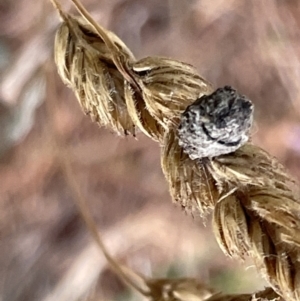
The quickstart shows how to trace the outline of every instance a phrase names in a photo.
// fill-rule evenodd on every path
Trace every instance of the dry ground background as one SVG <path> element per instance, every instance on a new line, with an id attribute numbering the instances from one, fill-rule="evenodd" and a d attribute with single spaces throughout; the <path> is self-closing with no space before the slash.
<path id="1" fill-rule="evenodd" d="M 137 139 L 117 137 L 105 129 L 100 129 L 82 114 L 73 93 L 63 86 L 54 68 L 53 59 L 53 39 L 59 20 L 49 1 L 0 0 L 0 67 L 1 73 L 0 98 L 0 301 L 140 300 L 139 296 L 126 288 L 108 268 L 79 216 L 69 187 L 62 174 L 53 143 L 53 132 L 63 137 L 77 182 L 85 196 L 98 226 L 111 252 L 123 263 L 148 276 L 155 277 L 194 276 L 225 292 L 252 292 L 264 285 L 251 263 L 242 264 L 224 257 L 216 244 L 207 219 L 206 228 L 200 219 L 187 216 L 171 203 L 167 185 L 160 169 L 159 146 L 140 134 Z M 296 179 L 300 181 L 300 0 L 82 0 L 83 4 L 103 26 L 115 31 L 139 58 L 149 55 L 163 55 L 191 63 L 217 87 L 230 84 L 252 99 L 256 107 L 253 140 L 284 163 Z M 68 0 L 61 0 L 67 10 L 72 8 Z"/>

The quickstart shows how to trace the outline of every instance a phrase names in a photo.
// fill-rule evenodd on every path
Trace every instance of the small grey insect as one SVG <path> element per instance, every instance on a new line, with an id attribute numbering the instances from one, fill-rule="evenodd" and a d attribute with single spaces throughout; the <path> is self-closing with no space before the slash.
<path id="1" fill-rule="evenodd" d="M 248 141 L 250 128 L 252 124 L 254 107 L 251 101 L 244 96 L 238 94 L 237 91 L 229 86 L 218 89 L 210 95 L 205 95 L 198 99 L 185 110 L 181 117 L 181 121 L 178 128 L 179 144 L 192 160 L 207 157 L 215 157 L 224 154 L 230 153 L 236 150 Z"/>

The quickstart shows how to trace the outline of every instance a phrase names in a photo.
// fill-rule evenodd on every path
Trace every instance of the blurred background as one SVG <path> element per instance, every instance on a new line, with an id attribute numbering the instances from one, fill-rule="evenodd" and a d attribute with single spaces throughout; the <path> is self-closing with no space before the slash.
<path id="1" fill-rule="evenodd" d="M 53 39 L 60 20 L 49 1 L 0 0 L 0 230 L 0 301 L 41 300 L 45 301 L 100 300 L 142 300 L 139 295 L 127 289 L 110 270 L 78 214 L 70 187 L 63 176 L 53 140 L 53 132 L 61 136 L 72 165 L 73 175 L 85 198 L 108 248 L 120 262 L 149 277 L 195 277 L 219 290 L 230 293 L 253 292 L 265 285 L 250 261 L 241 263 L 225 257 L 217 245 L 211 231 L 209 217 L 204 224 L 200 218 L 187 216 L 171 202 L 167 185 L 160 168 L 159 146 L 141 134 L 136 138 L 121 138 L 91 122 L 81 111 L 73 93 L 63 85 L 57 74 L 53 61 Z M 100 24 L 115 32 L 139 58 L 150 55 L 166 56 L 193 64 L 201 74 L 217 87 L 230 84 L 255 103 L 255 124 L 253 130 L 253 141 L 277 157 L 296 179 L 300 181 L 300 0 L 81 0 Z M 67 11 L 75 11 L 68 0 L 60 0 Z"/>

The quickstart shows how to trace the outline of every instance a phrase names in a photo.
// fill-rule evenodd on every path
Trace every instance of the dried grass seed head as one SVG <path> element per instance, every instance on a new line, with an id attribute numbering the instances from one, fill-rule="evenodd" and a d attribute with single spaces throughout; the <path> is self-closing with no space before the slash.
<path id="1" fill-rule="evenodd" d="M 134 79 L 139 87 L 145 104 L 145 108 L 149 111 L 150 115 L 167 131 L 170 123 L 176 122 L 186 107 L 199 97 L 212 91 L 212 87 L 206 80 L 199 76 L 195 68 L 191 65 L 167 58 L 159 57 L 146 57 L 130 65 L 131 71 L 131 75 Z M 131 102 L 134 100 L 130 99 L 127 101 Z M 139 115 L 140 111 L 135 113 Z"/>
<path id="2" fill-rule="evenodd" d="M 259 189 L 254 187 L 249 187 L 249 191 L 245 193 L 238 191 L 218 202 L 214 210 L 213 229 L 218 242 L 225 254 L 232 256 L 236 256 L 244 259 L 245 255 L 250 255 L 253 259 L 258 270 L 266 280 L 270 283 L 274 290 L 286 300 L 298 300 L 300 292 L 299 251 L 299 214 L 290 216 L 291 209 L 295 206 L 290 203 L 294 201 L 284 198 L 279 190 L 275 190 L 271 187 Z M 286 203 L 286 207 L 291 207 L 290 209 L 284 211 L 283 206 L 277 212 L 277 206 L 279 202 Z M 270 206 L 271 211 L 264 213 L 264 206 Z M 259 207 L 254 203 L 260 203 Z"/>
<path id="3" fill-rule="evenodd" d="M 277 160 L 258 147 L 249 143 L 242 146 L 234 152 L 211 158 L 192 160 L 183 150 L 179 143 L 179 138 L 177 134 L 177 127 L 172 127 L 165 135 L 164 146 L 162 150 L 162 168 L 170 186 L 170 191 L 174 201 L 180 204 L 190 212 L 204 214 L 211 208 L 214 212 L 213 227 L 216 238 L 224 253 L 230 256 L 236 256 L 243 259 L 248 255 L 252 257 L 262 274 L 272 286 L 274 290 L 286 300 L 298 300 L 300 295 L 300 287 L 299 240 L 300 224 L 299 205 L 299 196 L 293 192 L 294 182 Z"/>
<path id="4" fill-rule="evenodd" d="M 82 19 L 68 15 L 67 20 L 61 24 L 56 34 L 55 41 L 55 60 L 59 74 L 64 82 L 74 91 L 79 102 L 84 112 L 101 125 L 105 126 L 120 134 L 135 133 L 135 127 L 128 113 L 124 96 L 124 79 L 114 64 L 111 51 L 107 47 L 102 39 L 95 31 L 92 26 Z M 127 60 L 134 60 L 132 53 L 117 36 L 106 30 L 104 30 L 109 38 L 117 47 Z"/>
<path id="5" fill-rule="evenodd" d="M 253 116 L 253 106 L 250 100 L 238 94 L 235 90 L 228 86 L 218 89 L 210 95 L 204 95 L 196 100 L 193 104 L 189 105 L 182 115 L 180 124 L 178 128 L 179 142 L 185 152 L 193 159 L 208 157 L 214 157 L 232 152 L 236 150 L 248 141 L 249 135 L 249 130 L 252 124 Z"/>
<path id="6" fill-rule="evenodd" d="M 165 59 L 147 58 L 137 63 L 131 62 L 130 76 L 134 79 L 133 91 L 128 90 L 135 98 L 128 98 L 134 102 L 132 107 L 142 126 L 149 123 L 144 122 L 143 118 L 151 118 L 165 128 L 163 137 L 162 162 L 163 170 L 169 182 L 173 198 L 190 211 L 203 213 L 215 207 L 214 218 L 216 235 L 224 251 L 231 255 L 251 254 L 255 259 L 258 267 L 263 269 L 274 289 L 280 293 L 286 300 L 298 300 L 300 291 L 299 242 L 296 238 L 300 228 L 298 209 L 299 199 L 294 198 L 288 187 L 289 181 L 282 171 L 276 168 L 275 161 L 265 156 L 264 160 L 258 161 L 266 154 L 258 153 L 246 144 L 241 149 L 242 156 L 238 156 L 240 149 L 233 154 L 225 155 L 214 151 L 213 155 L 206 155 L 213 158 L 205 158 L 192 161 L 188 154 L 184 153 L 177 135 L 177 123 L 182 112 L 196 99 L 211 92 L 211 87 L 185 64 Z M 110 126 L 117 131 L 127 130 L 121 122 L 119 108 L 123 106 L 127 112 L 123 93 L 120 100 L 108 97 L 114 89 L 123 92 L 116 83 L 115 78 L 119 77 L 124 82 L 108 51 L 108 61 L 104 59 L 98 45 L 106 46 L 101 38 L 90 28 L 78 25 L 80 21 L 70 18 L 58 32 L 56 43 L 58 69 L 63 79 L 76 93 L 84 109 L 93 114 L 97 121 Z M 233 126 L 241 120 L 239 104 L 236 109 L 228 110 L 227 105 L 210 96 L 206 99 L 208 105 L 198 108 L 200 112 L 205 114 L 205 120 L 201 119 L 202 114 L 196 117 L 205 125 L 201 129 L 211 141 L 215 140 L 226 148 L 241 146 L 242 137 L 249 128 L 249 111 L 245 116 L 246 121 L 240 128 Z M 182 295 L 166 295 L 166 300 L 180 299 Z M 228 105 L 234 92 L 225 93 Z M 100 102 L 99 94 L 105 96 L 106 103 Z M 213 135 L 221 129 L 225 130 L 219 135 Z M 215 120 L 213 113 L 216 109 L 217 113 Z M 190 125 L 186 123 L 186 128 L 190 131 Z M 98 91 L 104 85 L 104 91 Z M 187 299 L 185 292 L 182 299 Z M 249 105 L 245 111 L 252 109 Z M 147 111 L 148 115 L 141 114 Z M 112 72 L 117 72 L 113 77 Z"/>
<path id="7" fill-rule="evenodd" d="M 300 292 L 299 271 L 299 262 L 300 254 L 299 247 L 300 219 L 299 210 L 300 206 L 299 195 L 293 181 L 276 159 L 258 147 L 248 143 L 235 152 L 208 160 L 206 166 L 210 174 L 214 179 L 220 194 L 220 198 L 214 209 L 213 229 L 218 242 L 224 252 L 230 256 L 237 256 L 241 258 L 248 254 L 253 257 L 257 267 L 276 291 L 287 300 L 298 300 Z"/>

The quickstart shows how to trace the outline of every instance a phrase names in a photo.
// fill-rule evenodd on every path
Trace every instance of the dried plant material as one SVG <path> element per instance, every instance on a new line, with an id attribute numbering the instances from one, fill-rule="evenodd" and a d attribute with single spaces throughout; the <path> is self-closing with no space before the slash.
<path id="1" fill-rule="evenodd" d="M 287 175 L 285 170 L 281 164 L 273 157 L 259 147 L 249 143 L 247 143 L 236 151 L 230 154 L 219 156 L 210 161 L 209 168 L 214 177 L 220 184 L 228 185 L 231 187 L 244 187 L 248 185 L 256 185 L 260 186 L 267 185 L 282 189 L 289 191 L 294 188 L 294 181 L 291 177 Z"/>
<path id="2" fill-rule="evenodd" d="M 140 88 L 131 76 L 131 72 L 128 65 L 134 61 L 134 56 L 122 41 L 112 33 L 101 27 L 94 21 L 84 8 L 77 0 L 72 1 L 85 20 L 68 16 L 58 31 L 56 37 L 55 57 L 58 70 L 64 82 L 73 89 L 85 113 L 91 116 L 92 119 L 100 124 L 111 128 L 120 134 L 126 134 L 129 132 L 135 135 L 135 125 L 148 136 L 157 141 L 161 139 L 163 132 L 161 127 L 145 108 L 145 105 Z"/>
<path id="3" fill-rule="evenodd" d="M 274 158 L 261 151 L 256 160 L 250 156 L 249 166 L 256 166 L 256 171 L 264 170 L 264 174 L 257 173 L 257 177 L 253 177 L 253 183 L 246 181 L 248 174 L 244 175 L 244 181 L 238 182 L 238 175 L 232 169 L 226 179 L 226 164 L 219 164 L 220 173 L 211 167 L 219 158 L 192 161 L 183 151 L 178 144 L 178 137 L 170 131 L 165 137 L 165 146 L 162 152 L 162 166 L 170 187 L 171 194 L 174 200 L 193 213 L 197 212 L 204 213 L 209 209 L 214 209 L 214 231 L 218 242 L 225 254 L 243 259 L 248 255 L 253 257 L 258 268 L 277 292 L 287 300 L 296 300 L 300 290 L 300 283 L 296 281 L 298 262 L 300 256 L 299 243 L 300 224 L 299 203 L 288 188 L 292 182 L 288 176 L 284 176 L 284 172 L 280 165 L 278 169 L 265 170 L 269 160 L 269 166 L 274 166 Z M 245 145 L 246 150 L 251 146 Z M 243 159 L 248 157 L 244 154 Z"/>
<path id="4" fill-rule="evenodd" d="M 275 158 L 254 145 L 247 143 L 234 152 L 217 156 L 212 158 L 203 158 L 192 161 L 187 154 L 194 145 L 188 139 L 184 140 L 184 149 L 181 145 L 182 137 L 176 135 L 177 126 L 173 126 L 165 136 L 164 145 L 162 149 L 162 168 L 170 186 L 171 194 L 174 200 L 193 213 L 198 211 L 201 215 L 209 209 L 213 209 L 214 217 L 213 224 L 216 237 L 218 242 L 225 254 L 243 259 L 248 255 L 252 256 L 258 268 L 272 286 L 275 291 L 287 300 L 295 300 L 300 291 L 300 285 L 296 280 L 300 254 L 299 246 L 300 218 L 299 211 L 300 207 L 299 200 L 294 190 L 294 182 Z M 246 126 L 243 130 L 235 129 L 237 133 L 245 134 L 250 126 Z M 235 110 L 226 113 L 231 116 L 235 122 Z M 196 120 L 191 117 L 191 123 Z M 195 127 L 200 126 L 196 122 Z M 204 109 L 209 111 L 209 107 Z"/>
<path id="5" fill-rule="evenodd" d="M 233 154 L 221 156 L 210 161 L 208 167 L 219 188 L 220 195 L 227 195 L 218 202 L 214 210 L 214 231 L 218 241 L 224 252 L 231 256 L 237 256 L 243 258 L 245 253 L 251 255 L 254 259 L 258 268 L 275 290 L 287 300 L 297 300 L 297 295 L 300 291 L 300 283 L 296 281 L 296 271 L 299 265 L 300 251 L 299 247 L 300 217 L 299 211 L 300 207 L 299 200 L 292 189 L 293 182 L 280 165 L 267 153 L 252 145 L 246 145 Z"/>
<path id="6" fill-rule="evenodd" d="M 230 195 L 216 204 L 214 211 L 214 231 L 217 240 L 224 253 L 228 253 L 231 257 L 236 255 L 241 258 L 244 259 L 248 252 L 250 244 L 248 237 L 248 229 L 246 217 L 243 208 L 239 202 L 233 197 L 235 196 Z"/>
<path id="7" fill-rule="evenodd" d="M 84 112 L 92 118 L 92 120 L 115 131 L 120 134 L 135 133 L 135 127 L 127 111 L 124 96 L 124 79 L 114 64 L 112 54 L 102 39 L 90 24 L 79 18 L 68 15 L 66 20 L 61 24 L 56 34 L 55 43 L 55 60 L 59 74 L 64 82 L 73 90 Z M 119 38 L 112 33 L 103 29 L 107 37 L 128 60 L 135 59 L 130 51 Z"/>
<path id="8" fill-rule="evenodd" d="M 214 208 L 216 200 L 219 198 L 219 194 L 214 182 L 205 165 L 201 160 L 195 161 L 191 160 L 190 158 L 179 145 L 179 140 L 176 134 L 176 130 L 169 129 L 171 130 L 165 134 L 163 144 L 161 156 L 161 162 L 163 171 L 166 178 L 169 183 L 170 191 L 172 197 L 174 201 L 187 211 L 195 215 L 205 215 L 209 210 Z"/>
<path id="9" fill-rule="evenodd" d="M 77 0 L 71 0 L 89 24 L 71 17 L 66 18 L 57 37 L 57 61 L 59 71 L 65 82 L 73 88 L 85 109 L 98 121 L 110 126 L 117 131 L 130 131 L 134 133 L 134 124 L 150 137 L 160 142 L 162 149 L 161 163 L 174 201 L 193 214 L 204 214 L 214 209 L 214 232 L 223 251 L 229 255 L 244 258 L 247 254 L 253 257 L 257 266 L 268 280 L 274 290 L 286 300 L 299 300 L 300 285 L 299 281 L 299 241 L 298 234 L 300 230 L 299 198 L 292 189 L 294 183 L 276 160 L 259 148 L 246 142 L 251 124 L 253 107 L 250 101 L 238 95 L 235 90 L 225 87 L 206 97 L 202 97 L 213 92 L 210 84 L 200 77 L 192 66 L 169 59 L 149 57 L 136 62 L 128 49 L 121 42 L 95 23 Z M 193 282 L 181 283 L 161 282 L 153 280 L 153 296 L 153 300 L 201 300 Z M 103 51 L 107 54 L 106 58 L 100 55 Z M 113 95 L 113 90 L 120 96 Z"/>
<path id="10" fill-rule="evenodd" d="M 235 294 L 229 295 L 218 293 L 214 290 L 208 287 L 204 284 L 192 278 L 184 278 L 182 279 L 152 279 L 147 281 L 148 286 L 151 291 L 151 295 L 150 300 L 157 301 L 227 301 L 285 301 L 271 288 L 267 288 L 262 291 L 250 294 Z"/>
<path id="11" fill-rule="evenodd" d="M 207 286 L 193 278 L 184 278 L 182 279 L 152 279 L 147 281 L 147 284 L 151 292 L 151 296 L 150 300 L 157 301 L 203 301 L 214 295 L 215 293 L 213 289 L 207 287 Z"/>
<path id="12" fill-rule="evenodd" d="M 74 20 L 65 23 L 67 29 L 61 42 L 56 45 L 62 44 L 62 50 L 55 52 L 63 54 L 64 61 L 56 59 L 62 78 L 67 78 L 66 83 L 74 83 L 73 88 L 85 111 L 89 114 L 98 122 L 111 127 L 118 132 L 122 129 L 133 132 L 129 125 L 134 127 L 133 123 L 137 126 L 147 135 L 157 141 L 161 141 L 164 132 L 167 128 L 169 122 L 174 122 L 189 104 L 199 97 L 211 91 L 211 85 L 197 74 L 196 69 L 190 65 L 166 58 L 148 57 L 135 62 L 131 53 L 121 41 L 97 24 L 91 17 L 78 0 L 71 0 L 87 22 L 79 27 Z M 91 44 L 87 33 L 83 29 L 88 25 L 89 35 L 97 36 L 105 47 L 104 52 L 111 54 L 109 62 L 103 62 L 98 53 L 99 49 L 92 47 L 94 52 L 89 49 Z M 75 34 L 74 44 L 79 42 L 80 48 L 69 45 L 73 30 Z M 113 64 L 112 70 L 105 70 L 105 64 Z M 118 74 L 125 82 L 125 93 L 123 83 L 118 79 Z M 72 55 L 67 59 L 69 53 L 75 53 L 72 60 Z M 127 107 L 124 107 L 124 93 Z M 71 64 L 71 71 L 67 68 Z M 70 74 L 65 74 L 66 69 Z M 73 47 L 77 51 L 72 51 Z"/>
<path id="13" fill-rule="evenodd" d="M 128 112 L 136 127 L 140 129 L 143 133 L 152 139 L 159 142 L 162 140 L 163 135 L 164 131 L 161 125 L 151 116 L 149 112 L 146 108 L 146 105 L 142 97 L 140 92 L 135 90 L 130 83 L 126 82 L 125 85 L 125 96 L 127 107 Z"/>
<path id="14" fill-rule="evenodd" d="M 190 157 L 192 159 L 207 157 L 215 157 L 224 154 L 231 153 L 239 148 L 248 141 L 249 135 L 249 130 L 252 124 L 253 114 L 253 106 L 250 100 L 238 94 L 235 90 L 228 86 L 218 89 L 210 95 L 205 95 L 201 97 L 188 107 L 182 115 L 180 124 L 178 130 L 179 144 Z"/>
<path id="15" fill-rule="evenodd" d="M 206 80 L 199 76 L 195 68 L 191 65 L 170 59 L 161 57 L 146 57 L 130 65 L 131 69 L 131 74 L 138 86 L 141 92 L 142 98 L 144 99 L 146 108 L 149 112 L 165 130 L 168 129 L 169 123 L 175 122 L 186 108 L 190 104 L 203 95 L 211 92 L 212 88 L 210 84 Z M 127 102 L 132 102 L 133 100 L 129 98 Z"/>
<path id="16" fill-rule="evenodd" d="M 206 300 L 209 301 L 248 301 L 284 301 L 281 297 L 274 292 L 271 288 L 266 288 L 265 290 L 251 294 L 239 294 L 233 295 L 235 294 L 230 295 L 216 294 Z"/>
<path id="17" fill-rule="evenodd" d="M 145 296 L 149 296 L 150 292 L 146 284 L 145 279 L 127 267 L 120 264 L 110 253 L 107 249 L 98 230 L 97 226 L 88 207 L 84 196 L 72 172 L 72 164 L 69 156 L 66 151 L 66 147 L 60 136 L 55 131 L 53 126 L 50 126 L 52 133 L 52 142 L 62 174 L 66 182 L 69 187 L 74 200 L 74 202 L 86 226 L 108 263 L 110 267 L 119 277 L 123 282 Z M 54 106 L 48 102 L 48 116 L 54 116 L 55 114 Z M 56 90 L 50 76 L 48 76 L 48 89 Z"/>

